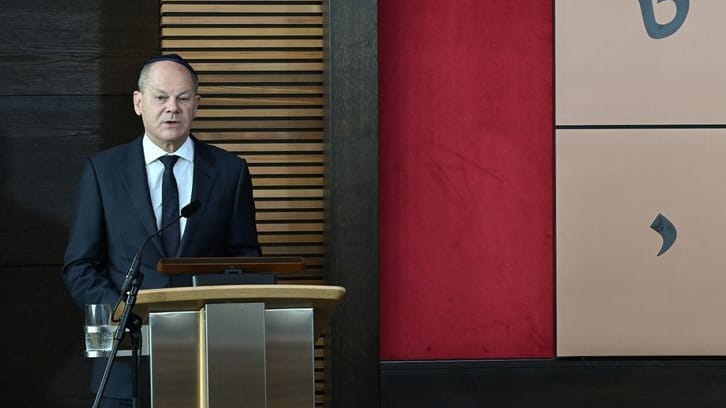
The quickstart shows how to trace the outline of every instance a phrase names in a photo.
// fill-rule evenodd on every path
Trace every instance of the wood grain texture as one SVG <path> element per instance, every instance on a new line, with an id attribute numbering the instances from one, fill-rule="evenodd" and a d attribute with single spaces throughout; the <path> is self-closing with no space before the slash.
<path id="1" fill-rule="evenodd" d="M 161 32 L 163 37 L 174 36 L 201 37 L 235 37 L 254 36 L 256 37 L 289 36 L 322 37 L 322 27 L 233 27 L 229 26 L 221 27 L 213 27 L 199 26 L 197 27 L 164 27 Z"/>
<path id="2" fill-rule="evenodd" d="M 322 131 L 307 131 L 294 130 L 290 131 L 238 131 L 216 132 L 195 132 L 195 135 L 202 140 L 215 141 L 227 141 L 248 140 L 252 141 L 271 140 L 288 140 L 292 141 L 309 140 L 313 141 L 322 140 Z"/>
<path id="3" fill-rule="evenodd" d="M 59 266 L 14 266 L 0 268 L 3 284 L 13 290 L 7 290 L 0 301 L 8 328 L 12 327 L 12 336 L 9 329 L 0 338 L 0 348 L 5 351 L 0 354 L 0 364 L 8 374 L 0 376 L 0 388 L 4 391 L 3 406 L 22 407 L 63 407 L 78 408 L 91 406 L 90 380 L 91 368 L 90 360 L 83 357 L 83 313 L 72 302 L 61 279 Z"/>
<path id="4" fill-rule="evenodd" d="M 291 106 L 309 108 L 307 109 L 322 107 L 324 99 L 320 96 L 296 96 L 274 97 L 273 96 L 263 97 L 227 96 L 225 97 L 205 97 L 204 100 L 205 107 L 209 108 L 226 107 L 253 108 L 268 107 L 276 107 L 279 109 L 284 109 Z"/>
<path id="5" fill-rule="evenodd" d="M 229 117 L 238 118 L 268 118 L 273 117 L 292 118 L 301 117 L 305 118 L 312 117 L 320 117 L 324 114 L 322 108 L 288 108 L 282 107 L 260 108 L 238 107 L 240 108 L 227 108 L 215 107 L 215 109 L 208 109 L 205 107 L 201 107 L 197 112 L 197 118 L 201 119 L 210 118 L 225 118 Z"/>
<path id="6" fill-rule="evenodd" d="M 330 407 L 366 408 L 379 406 L 379 371 L 378 264 L 379 260 L 378 235 L 378 107 L 377 12 L 378 4 L 376 0 L 335 0 L 326 2 L 326 84 L 328 100 L 326 164 L 328 169 L 326 176 L 326 206 L 328 216 L 326 220 L 326 278 L 330 283 L 346 287 L 348 295 L 333 320 L 332 337 L 328 339 L 330 370 Z"/>
<path id="7" fill-rule="evenodd" d="M 280 59 L 287 60 L 293 60 L 297 59 L 304 60 L 322 60 L 323 56 L 322 50 L 278 50 L 260 49 L 262 50 L 245 51 L 235 50 L 237 51 L 217 50 L 189 51 L 185 51 L 185 57 L 192 60 L 261 60 L 276 60 Z M 322 30 L 320 30 L 320 35 L 322 34 Z"/>
<path id="8" fill-rule="evenodd" d="M 199 92 L 202 96 L 209 95 L 267 95 L 284 96 L 288 97 L 292 95 L 300 96 L 301 95 L 308 95 L 317 96 L 322 94 L 322 83 L 304 84 L 296 84 L 296 78 L 292 77 L 285 78 L 293 84 L 279 85 L 269 85 L 267 79 L 256 79 L 252 77 L 243 78 L 250 82 L 258 82 L 258 84 L 244 85 L 235 85 L 231 84 L 223 85 L 208 85 L 202 80 L 206 79 L 202 76 L 200 79 L 201 82 Z M 204 104 L 200 106 L 204 109 Z"/>
<path id="9" fill-rule="evenodd" d="M 59 94 L 68 95 L 109 94 L 125 94 L 134 88 L 138 68 L 144 60 L 158 53 L 158 21 L 159 9 L 157 3 L 141 0 L 133 0 L 126 2 L 79 0 L 62 0 L 50 2 L 40 0 L 18 1 L 20 0 L 3 1 L 3 27 L 0 34 L 0 68 L 4 74 L 0 80 L 0 95 L 40 95 Z"/>
<path id="10" fill-rule="evenodd" d="M 291 39 L 279 38 L 257 39 L 216 39 L 164 39 L 161 46 L 166 49 L 189 49 L 208 48 L 212 49 L 239 48 L 322 48 L 322 40 L 318 39 Z"/>
<path id="11" fill-rule="evenodd" d="M 203 15 L 162 15 L 162 26 L 171 25 L 233 25 L 237 26 L 242 25 L 297 25 L 301 24 L 310 25 L 322 25 L 323 19 L 321 15 L 237 15 L 233 16 L 215 15 L 211 16 Z"/>
<path id="12" fill-rule="evenodd" d="M 0 389 L 7 391 L 3 399 L 3 406 L 87 408 L 93 402 L 90 387 L 90 360 L 83 358 L 82 312 L 72 301 L 62 281 L 60 272 L 79 176 L 85 158 L 92 153 L 138 136 L 142 128 L 132 109 L 131 93 L 135 87 L 137 69 L 145 59 L 159 52 L 159 4 L 143 0 L 117 1 L 61 0 L 50 2 L 39 0 L 7 0 L 2 2 L 3 25 L 0 29 L 0 107 L 0 247 L 0 272 L 6 285 L 13 288 L 1 301 L 14 335 L 3 336 L 0 345 L 4 351 L 0 361 L 5 370 L 12 373 L 0 379 Z"/>
<path id="13" fill-rule="evenodd" d="M 142 133 L 140 121 L 133 115 L 130 96 L 6 96 L 0 98 L 0 157 L 0 241 L 4 249 L 0 253 L 0 265 L 38 265 L 61 264 L 70 222 L 75 206 L 75 195 L 81 170 L 86 158 L 97 151 L 116 144 L 132 140 Z"/>
<path id="14" fill-rule="evenodd" d="M 240 3 L 256 3 L 261 4 L 268 3 L 280 3 L 280 0 L 174 0 L 175 3 L 201 3 L 201 4 L 210 2 L 219 3 L 229 2 Z M 312 0 L 284 0 L 281 2 L 288 3 L 310 3 Z"/>
<path id="15" fill-rule="evenodd" d="M 318 14 L 322 12 L 320 4 L 279 4 L 275 3 L 265 4 L 248 3 L 230 4 L 217 4 L 210 2 L 201 2 L 199 5 L 191 2 L 189 4 L 165 2 L 162 1 L 161 11 L 163 14 L 172 13 L 238 13 L 242 14 L 261 13 L 292 14 L 299 13 Z"/>
<path id="16" fill-rule="evenodd" d="M 278 73 L 274 72 L 270 73 L 251 73 L 247 72 L 241 73 L 203 73 L 199 73 L 200 82 L 210 85 L 226 84 L 239 85 L 252 85 L 261 83 L 266 84 L 275 83 L 300 84 L 304 84 L 308 86 L 322 86 L 323 78 L 322 73 Z M 178 53 L 182 50 L 176 50 L 168 47 L 167 52 Z M 206 94 L 202 91 L 202 95 Z"/>

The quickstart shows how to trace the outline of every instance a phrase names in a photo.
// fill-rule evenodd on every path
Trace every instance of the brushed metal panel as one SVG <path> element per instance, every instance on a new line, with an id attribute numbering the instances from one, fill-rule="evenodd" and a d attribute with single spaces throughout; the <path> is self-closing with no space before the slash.
<path id="1" fill-rule="evenodd" d="M 200 312 L 165 312 L 163 313 L 150 313 L 149 318 L 149 329 L 150 348 L 152 407 L 196 408 L 200 406 L 200 333 L 199 326 Z"/>
<path id="2" fill-rule="evenodd" d="M 271 309 L 266 311 L 267 381 L 267 387 L 268 408 L 291 408 L 306 407 L 313 408 L 315 404 L 314 362 L 313 308 L 301 308 L 299 309 Z"/>
<path id="3" fill-rule="evenodd" d="M 265 318 L 264 303 L 224 303 L 222 304 L 209 304 L 205 306 L 207 381 L 207 402 L 209 407 L 219 408 L 244 406 L 246 408 L 266 408 Z"/>

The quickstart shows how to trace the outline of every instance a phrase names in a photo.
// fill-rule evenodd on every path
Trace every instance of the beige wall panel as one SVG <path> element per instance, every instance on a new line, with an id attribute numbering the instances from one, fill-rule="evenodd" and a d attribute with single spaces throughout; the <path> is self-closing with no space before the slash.
<path id="1" fill-rule="evenodd" d="M 726 159 L 726 130 L 558 130 L 556 136 L 557 355 L 562 356 L 726 355 L 726 261 Z M 667 217 L 677 228 L 677 238 L 673 246 L 659 257 L 662 239 L 650 226 L 659 212 Z"/>
<path id="2" fill-rule="evenodd" d="M 726 0 L 692 0 L 685 21 L 673 35 L 658 40 L 647 36 L 639 2 L 635 0 L 555 0 L 556 106 L 556 125 L 659 124 L 726 124 L 726 54 L 719 44 L 726 40 Z M 676 15 L 676 2 L 672 0 L 659 3 L 652 0 L 656 19 L 659 24 L 668 24 Z"/>

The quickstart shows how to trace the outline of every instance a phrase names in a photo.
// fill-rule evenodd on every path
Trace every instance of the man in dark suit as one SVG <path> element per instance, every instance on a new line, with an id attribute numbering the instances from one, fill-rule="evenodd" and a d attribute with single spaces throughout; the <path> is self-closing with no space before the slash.
<path id="1" fill-rule="evenodd" d="M 121 295 L 120 291 L 132 259 L 146 238 L 155 232 L 189 202 L 200 201 L 201 207 L 188 220 L 184 218 L 149 243 L 143 251 L 139 270 L 144 276 L 142 289 L 191 285 L 191 277 L 161 275 L 155 269 L 158 259 L 166 257 L 222 256 L 259 256 L 260 252 L 257 236 L 251 178 L 246 162 L 235 155 L 200 141 L 189 134 L 199 101 L 197 75 L 189 64 L 179 56 L 172 55 L 152 58 L 144 66 L 139 76 L 138 90 L 133 93 L 134 110 L 143 120 L 145 134 L 128 144 L 117 146 L 92 156 L 87 162 L 81 178 L 76 213 L 64 259 L 63 277 L 75 302 L 82 307 L 86 304 L 102 303 L 114 305 Z M 124 406 L 131 395 L 130 363 L 123 361 L 115 361 L 101 406 Z M 105 359 L 95 359 L 93 387 L 95 392 L 105 365 Z"/>

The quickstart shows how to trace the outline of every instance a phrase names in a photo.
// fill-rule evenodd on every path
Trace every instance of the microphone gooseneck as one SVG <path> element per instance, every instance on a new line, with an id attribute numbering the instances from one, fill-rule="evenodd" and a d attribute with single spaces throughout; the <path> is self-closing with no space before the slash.
<path id="1" fill-rule="evenodd" d="M 130 289 L 132 282 L 136 275 L 140 264 L 143 251 L 147 244 L 155 237 L 161 234 L 165 230 L 179 221 L 182 217 L 187 218 L 191 217 L 201 206 L 201 202 L 198 200 L 194 200 L 181 209 L 180 214 L 166 224 L 162 226 L 156 231 L 148 236 L 144 241 L 132 260 L 130 265 L 123 285 L 121 289 L 121 296 L 118 300 L 113 310 L 116 310 L 122 300 L 126 298 L 127 293 Z"/>
<path id="2" fill-rule="evenodd" d="M 133 259 L 121 291 L 121 295 L 114 308 L 114 315 L 121 302 L 125 302 L 125 306 L 119 320 L 111 319 L 119 324 L 114 333 L 112 346 L 93 404 L 93 408 L 97 408 L 103 395 L 120 343 L 127 329 L 131 337 L 132 351 L 132 406 L 137 407 L 137 390 L 141 343 L 141 328 L 143 323 L 140 317 L 132 313 L 138 293 L 142 285 L 144 275 L 138 273 L 141 257 L 144 248 L 152 238 L 158 235 L 167 228 L 176 223 L 182 217 L 188 218 L 199 209 L 201 205 L 198 201 L 193 201 L 182 209 L 179 215 L 147 237 Z"/>

